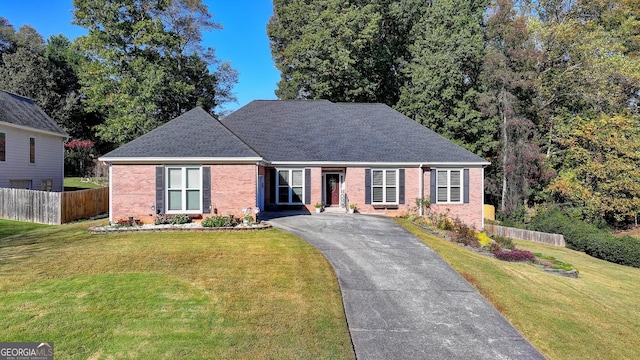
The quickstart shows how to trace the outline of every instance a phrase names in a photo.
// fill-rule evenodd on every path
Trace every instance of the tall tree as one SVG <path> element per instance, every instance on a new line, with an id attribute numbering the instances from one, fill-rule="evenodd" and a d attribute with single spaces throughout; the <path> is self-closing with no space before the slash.
<path id="1" fill-rule="evenodd" d="M 266 29 L 270 38 L 272 55 L 277 67 L 282 73 L 276 94 L 280 99 L 304 98 L 325 99 L 335 101 L 381 102 L 392 106 L 397 102 L 404 77 L 400 70 L 408 55 L 407 45 L 410 41 L 410 30 L 424 0 L 410 0 L 394 1 L 386 0 L 368 1 L 320 0 L 311 2 L 299 0 L 275 0 L 274 13 Z"/>
<path id="2" fill-rule="evenodd" d="M 4 65 L 3 64 L 2 56 L 6 53 L 11 53 L 15 51 L 16 42 L 15 35 L 15 29 L 10 23 L 8 19 L 0 17 L 0 66 Z"/>
<path id="3" fill-rule="evenodd" d="M 528 202 L 530 185 L 536 183 L 541 178 L 542 158 L 538 144 L 535 93 L 536 65 L 540 58 L 540 51 L 532 40 L 527 25 L 528 20 L 525 14 L 519 12 L 513 0 L 497 0 L 491 3 L 486 22 L 485 35 L 487 48 L 483 68 L 482 79 L 486 90 L 480 100 L 481 106 L 485 115 L 495 120 L 487 120 L 500 125 L 500 145 L 492 159 L 493 167 L 488 171 L 487 188 L 488 192 L 499 201 L 502 215 L 507 218 L 520 206 Z"/>
<path id="4" fill-rule="evenodd" d="M 640 77 L 640 60 L 637 55 L 637 37 L 640 27 L 640 20 L 636 16 L 638 11 L 628 4 L 638 4 L 637 0 L 621 0 L 609 2 L 568 1 L 540 2 L 536 13 L 543 14 L 533 26 L 536 41 L 544 51 L 536 86 L 541 115 L 545 120 L 540 126 L 549 163 L 558 171 L 559 177 L 551 182 L 547 192 L 553 195 L 552 200 L 567 201 L 583 207 L 585 215 L 591 219 L 604 219 L 613 224 L 628 216 L 629 207 L 623 201 L 631 193 L 625 185 L 617 180 L 617 176 L 634 177 L 630 169 L 620 165 L 619 159 L 635 170 L 640 164 L 637 158 L 613 146 L 591 132 L 600 126 L 603 134 L 620 142 L 619 147 L 633 148 L 625 142 L 638 142 L 637 137 L 626 138 L 617 132 L 627 132 L 632 128 L 624 124 L 629 121 L 633 122 L 639 111 Z M 603 175 L 611 176 L 615 173 L 614 179 L 604 179 Z M 567 191 L 569 182 L 577 187 Z M 617 195 L 619 202 L 610 201 Z M 620 207 L 620 212 L 614 211 L 614 207 Z M 617 183 L 608 187 L 607 183 Z"/>
<path id="5" fill-rule="evenodd" d="M 32 26 L 24 25 L 16 32 L 12 33 L 13 27 L 5 26 L 3 30 L 3 37 L 8 40 L 4 48 L 0 70 L 0 88 L 33 99 L 47 114 L 52 115 L 59 104 L 60 95 L 54 91 L 55 81 L 48 60 L 45 55 L 45 42 L 39 33 Z"/>
<path id="6" fill-rule="evenodd" d="M 558 146 L 563 149 L 563 161 L 560 167 L 559 176 L 552 180 L 546 192 L 557 202 L 573 204 L 581 209 L 585 219 L 596 221 L 604 220 L 613 225 L 633 223 L 640 212 L 640 177 L 637 176 L 640 159 L 640 115 L 621 115 L 613 116 L 601 115 L 593 119 L 585 119 L 577 117 L 571 127 L 564 126 L 560 131 L 564 133 L 559 136 Z"/>
<path id="7" fill-rule="evenodd" d="M 219 62 L 211 48 L 204 48 L 201 44 L 203 31 L 220 28 L 219 24 L 213 22 L 206 6 L 199 0 L 74 0 L 74 23 L 89 29 L 88 35 L 77 38 L 77 46 L 85 56 L 80 65 L 80 79 L 87 109 L 100 114 L 105 121 L 97 127 L 99 137 L 116 145 L 132 140 L 197 105 L 202 106 L 212 113 L 215 107 L 234 100 L 230 89 L 237 81 L 237 73 L 228 64 Z M 214 71 L 210 72 L 208 67 L 214 67 Z"/>
<path id="8" fill-rule="evenodd" d="M 482 155 L 486 152 L 495 132 L 495 125 L 483 121 L 477 105 L 480 88 L 479 78 L 484 56 L 483 25 L 483 16 L 486 6 L 486 0 L 477 0 L 462 2 L 451 0 L 432 1 L 429 6 L 424 8 L 424 13 L 413 29 L 414 42 L 410 47 L 411 61 L 403 70 L 408 79 L 401 90 L 401 96 L 396 108 L 408 116 L 450 139 Z"/>
<path id="9" fill-rule="evenodd" d="M 51 114 L 73 139 L 86 139 L 96 142 L 94 127 L 101 122 L 100 117 L 93 113 L 87 112 L 81 101 L 82 97 L 78 74 L 80 61 L 82 56 L 67 37 L 60 35 L 53 35 L 47 40 L 45 54 L 54 80 L 53 89 L 57 97 L 57 103 Z"/>

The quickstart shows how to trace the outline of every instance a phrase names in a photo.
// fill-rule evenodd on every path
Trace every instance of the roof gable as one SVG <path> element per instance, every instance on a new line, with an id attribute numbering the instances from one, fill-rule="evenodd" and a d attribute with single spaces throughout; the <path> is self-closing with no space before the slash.
<path id="1" fill-rule="evenodd" d="M 475 163 L 484 165 L 489 164 L 485 160 L 439 135 L 384 104 L 333 103 L 326 100 L 260 100 L 254 101 L 222 119 L 222 123 L 269 161 L 312 162 L 417 163 Z"/>
<path id="2" fill-rule="evenodd" d="M 56 122 L 41 110 L 31 99 L 0 90 L 0 121 L 9 124 L 20 127 L 33 129 L 37 131 L 49 133 L 63 137 L 67 137 L 66 132 L 59 127 Z"/>
<path id="3" fill-rule="evenodd" d="M 194 158 L 261 158 L 258 154 L 217 120 L 199 106 L 180 116 L 101 157 L 105 161 L 110 161 L 130 159 L 153 158 L 159 159 Z"/>

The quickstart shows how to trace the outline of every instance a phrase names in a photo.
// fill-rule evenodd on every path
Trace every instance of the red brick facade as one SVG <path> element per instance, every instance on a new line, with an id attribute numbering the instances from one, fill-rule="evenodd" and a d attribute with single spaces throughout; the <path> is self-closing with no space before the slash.
<path id="1" fill-rule="evenodd" d="M 156 212 L 156 179 L 155 174 L 157 165 L 115 165 L 111 165 L 111 211 L 110 218 L 112 222 L 133 217 L 145 223 L 152 223 Z M 203 165 L 211 168 L 211 204 L 203 204 L 204 209 L 211 207 L 211 214 L 202 214 L 205 217 L 212 215 L 216 212 L 220 215 L 233 215 L 237 217 L 241 217 L 243 208 L 256 206 L 256 165 L 250 164 L 248 165 Z M 161 214 L 165 209 L 157 209 Z"/>
<path id="2" fill-rule="evenodd" d="M 311 176 L 309 198 L 304 205 L 310 212 L 314 212 L 314 203 L 323 203 L 323 172 L 341 172 L 344 176 L 344 188 L 350 204 L 356 204 L 359 212 L 395 216 L 416 211 L 415 198 L 430 197 L 430 168 L 409 167 L 404 169 L 404 204 L 383 208 L 365 203 L 365 178 L 366 168 L 362 167 L 329 168 L 315 167 L 307 167 Z M 201 214 L 205 217 L 215 214 L 241 216 L 243 208 L 256 207 L 257 191 L 257 175 L 264 176 L 264 207 L 267 211 L 275 206 L 273 178 L 270 174 L 271 169 L 253 164 L 241 165 L 203 165 L 211 168 L 211 204 L 203 204 L 204 209 L 211 207 L 211 214 Z M 111 221 L 117 221 L 132 216 L 147 223 L 152 222 L 155 214 L 156 194 L 155 174 L 157 165 L 115 165 L 111 165 Z M 477 228 L 483 227 L 483 168 L 469 168 L 469 204 L 432 204 L 429 211 L 433 213 L 449 212 L 451 217 L 457 217 L 466 223 Z M 420 188 L 420 176 L 422 176 L 422 192 Z"/>

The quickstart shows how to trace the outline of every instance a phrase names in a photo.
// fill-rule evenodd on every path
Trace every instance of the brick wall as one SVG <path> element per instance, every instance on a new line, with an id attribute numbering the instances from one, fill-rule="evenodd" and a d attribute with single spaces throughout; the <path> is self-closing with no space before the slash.
<path id="1" fill-rule="evenodd" d="M 471 168 L 469 172 L 469 204 L 431 204 L 430 213 L 441 213 L 449 211 L 450 217 L 454 218 L 458 217 L 467 225 L 479 228 L 483 228 L 483 203 L 484 199 L 483 178 L 483 168 Z M 430 178 L 430 170 L 425 171 L 425 185 L 426 187 L 425 194 L 429 194 Z"/>
<path id="2" fill-rule="evenodd" d="M 112 201 L 111 214 L 111 221 L 117 221 L 132 216 L 146 223 L 153 223 L 155 211 L 151 208 L 156 204 L 155 165 L 111 165 L 111 197 Z M 255 206 L 256 198 L 256 166 L 252 165 L 204 165 L 211 167 L 211 194 L 212 204 L 203 204 L 204 209 L 210 205 L 221 215 L 233 215 L 237 217 L 241 216 L 243 208 Z M 204 214 L 206 218 L 210 214 Z M 161 213 L 165 209 L 160 209 Z"/>

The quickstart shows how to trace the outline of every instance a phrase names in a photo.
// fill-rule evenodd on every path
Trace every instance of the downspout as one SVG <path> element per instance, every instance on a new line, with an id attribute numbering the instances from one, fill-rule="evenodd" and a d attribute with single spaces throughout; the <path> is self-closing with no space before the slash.
<path id="1" fill-rule="evenodd" d="M 424 164 L 420 164 L 419 167 L 420 174 L 419 181 L 419 195 L 421 200 L 420 203 L 419 210 L 419 214 L 421 217 L 424 216 L 424 208 L 422 205 L 422 199 L 424 199 L 424 168 L 423 170 Z"/>
<path id="2" fill-rule="evenodd" d="M 481 184 L 482 182 L 481 194 L 482 194 L 481 198 L 482 212 L 481 210 L 482 215 L 482 219 L 481 222 L 483 231 L 485 227 L 485 216 L 484 209 L 485 211 L 484 200 L 484 171 L 485 167 L 484 166 L 480 169 L 482 169 L 482 179 Z"/>

